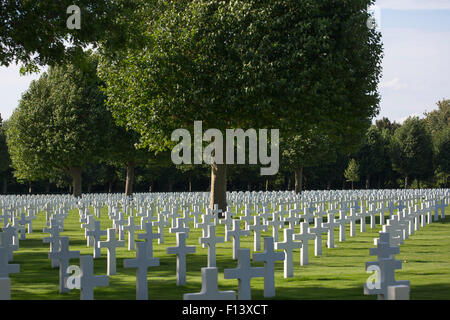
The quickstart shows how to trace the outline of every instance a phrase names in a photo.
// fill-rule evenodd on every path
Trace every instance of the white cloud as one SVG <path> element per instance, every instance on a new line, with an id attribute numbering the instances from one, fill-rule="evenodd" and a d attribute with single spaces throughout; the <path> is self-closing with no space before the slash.
<path id="1" fill-rule="evenodd" d="M 396 91 L 407 88 L 408 86 L 407 84 L 403 82 L 397 77 L 385 82 L 383 82 L 380 84 L 380 88 L 385 89 L 392 89 Z"/>
<path id="2" fill-rule="evenodd" d="M 377 0 L 375 4 L 383 9 L 409 10 L 437 10 L 450 9 L 450 0 Z"/>
<path id="3" fill-rule="evenodd" d="M 417 117 L 421 119 L 425 118 L 423 114 L 413 113 L 409 115 L 398 119 L 394 119 L 394 121 L 401 124 L 410 117 Z"/>

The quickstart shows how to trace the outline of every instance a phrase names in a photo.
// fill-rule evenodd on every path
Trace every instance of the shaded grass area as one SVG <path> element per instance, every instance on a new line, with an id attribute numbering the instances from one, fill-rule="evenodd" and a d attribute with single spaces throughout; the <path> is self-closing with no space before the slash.
<path id="1" fill-rule="evenodd" d="M 365 262 L 377 260 L 375 256 L 369 256 L 369 248 L 374 247 L 373 239 L 377 237 L 381 227 L 371 229 L 367 224 L 365 233 L 360 233 L 358 223 L 356 237 L 349 237 L 349 227 L 347 227 L 346 242 L 338 242 L 338 228 L 334 230 L 337 248 L 326 248 L 326 234 L 323 234 L 323 256 L 314 257 L 314 241 L 309 241 L 309 253 L 310 265 L 300 266 L 300 249 L 294 250 L 294 277 L 285 280 L 283 276 L 283 262 L 277 262 L 275 271 L 276 295 L 275 299 L 340 299 L 344 300 L 365 299 L 374 300 L 377 296 L 363 296 L 363 285 L 369 275 L 365 270 Z M 411 284 L 411 299 L 450 299 L 450 216 L 446 218 L 420 229 L 400 246 L 400 254 L 395 257 L 403 262 L 402 270 L 396 272 L 396 280 L 409 280 Z M 80 292 L 76 289 L 64 294 L 58 293 L 59 273 L 58 268 L 52 268 L 48 257 L 49 245 L 42 242 L 43 238 L 49 235 L 41 232 L 45 225 L 45 214 L 41 213 L 33 223 L 33 234 L 27 234 L 27 239 L 20 242 L 20 249 L 14 253 L 14 263 L 20 264 L 20 274 L 10 274 L 12 281 L 11 297 L 16 300 L 79 300 Z M 201 286 L 201 268 L 207 266 L 207 250 L 197 242 L 202 233 L 201 229 L 192 229 L 186 245 L 196 245 L 196 253 L 187 257 L 187 284 L 183 286 L 176 286 L 176 256 L 166 254 L 166 248 L 176 244 L 175 234 L 170 234 L 167 227 L 164 236 L 164 244 L 158 244 L 154 240 L 154 256 L 160 258 L 160 266 L 149 268 L 148 275 L 149 299 L 154 300 L 162 299 L 177 300 L 182 299 L 184 293 L 200 292 Z M 136 296 L 136 269 L 123 269 L 123 259 L 135 258 L 135 251 L 128 251 L 126 246 L 117 249 L 117 274 L 110 277 L 110 283 L 108 287 L 95 288 L 95 299 L 106 300 L 134 300 Z M 84 231 L 80 226 L 78 212 L 72 209 L 64 224 L 64 231 L 60 235 L 70 237 L 70 250 L 79 250 L 82 255 L 93 255 L 93 247 L 87 247 Z M 217 266 L 219 270 L 219 290 L 237 290 L 237 280 L 224 280 L 223 275 L 223 268 L 236 268 L 237 261 L 232 259 L 232 241 L 217 245 Z M 102 257 L 94 260 L 94 271 L 96 275 L 106 275 L 106 249 L 102 249 Z M 252 283 L 252 299 L 263 299 L 263 278 L 253 278 Z M 112 226 L 105 207 L 101 212 L 101 226 L 103 230 Z M 253 249 L 253 236 L 241 238 L 241 247 Z M 218 236 L 224 236 L 224 225 L 216 227 Z M 79 261 L 75 259 L 69 264 L 78 265 Z M 264 266 L 260 263 L 252 263 L 253 266 Z M 262 235 L 271 236 L 271 232 L 266 232 Z M 280 231 L 280 242 L 284 239 Z M 137 217 L 136 223 L 141 224 Z M 299 232 L 298 225 L 295 232 Z"/>

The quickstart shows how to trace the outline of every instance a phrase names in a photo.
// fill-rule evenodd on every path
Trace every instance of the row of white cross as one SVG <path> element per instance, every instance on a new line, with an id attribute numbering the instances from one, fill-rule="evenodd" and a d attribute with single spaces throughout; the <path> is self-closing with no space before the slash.
<path id="1" fill-rule="evenodd" d="M 77 203 L 66 196 L 58 204 L 57 197 L 24 198 L 32 201 L 28 203 L 21 197 L 14 206 L 12 198 L 0 200 L 4 225 L 1 246 L 7 260 L 0 268 L 13 271 L 0 274 L 4 276 L 19 268 L 6 262 L 12 261 L 12 252 L 18 249 L 18 234 L 27 224 L 28 232 L 32 232 L 32 222 L 41 207 L 46 211 L 48 226 L 43 231 L 51 235 L 43 240 L 51 245 L 49 256 L 53 267 L 60 267 L 60 292 L 67 292 L 67 268 L 70 259 L 80 258 L 81 278 L 81 299 L 93 299 L 93 289 L 97 286 L 108 285 L 108 276 L 116 274 L 116 248 L 126 245 L 124 232 L 128 232 L 128 250 L 135 250 L 135 231 L 145 230 L 145 234 L 138 234 L 137 238 L 146 242 L 136 242 L 136 259 L 124 259 L 124 268 L 137 268 L 137 299 L 148 299 L 147 268 L 159 265 L 159 259 L 153 257 L 153 240 L 157 238 L 159 244 L 164 243 L 164 229 L 170 227 L 168 232 L 177 234 L 177 247 L 167 248 L 167 254 L 177 254 L 177 285 L 186 284 L 186 255 L 195 253 L 195 246 L 186 246 L 186 239 L 190 233 L 190 222 L 203 233 L 198 243 L 208 248 L 208 266 L 202 270 L 203 281 L 217 287 L 216 243 L 233 240 L 232 258 L 238 260 L 237 269 L 224 269 L 225 279 L 239 279 L 238 299 L 250 299 L 250 280 L 254 277 L 264 277 L 264 297 L 275 296 L 274 273 L 274 261 L 284 261 L 284 278 L 293 277 L 293 250 L 300 249 L 300 265 L 308 264 L 308 240 L 315 240 L 315 255 L 322 255 L 322 234 L 327 232 L 327 247 L 334 248 L 334 230 L 339 227 L 339 241 L 345 241 L 345 227 L 350 223 L 350 237 L 356 236 L 356 221 L 360 222 L 360 231 L 365 233 L 366 217 L 370 217 L 370 228 L 376 227 L 375 215 L 380 214 L 379 222 L 390 238 L 390 244 L 396 246 L 421 226 L 431 222 L 432 212 L 436 221 L 439 209 L 443 217 L 449 198 L 448 190 L 438 189 L 419 193 L 415 190 L 409 193 L 402 191 L 397 200 L 392 192 L 380 192 L 377 200 L 372 195 L 360 192 L 356 194 L 328 193 L 329 205 L 325 208 L 326 198 L 317 191 L 303 196 L 316 202 L 294 201 L 296 197 L 289 193 L 277 193 L 278 199 L 274 199 L 273 194 L 253 194 L 254 200 L 246 193 L 229 194 L 229 203 L 233 204 L 234 212 L 228 207 L 222 220 L 218 218 L 219 209 L 209 210 L 204 214 L 198 200 L 206 197 L 206 193 L 169 195 L 167 200 L 160 194 L 137 195 L 132 201 L 117 195 L 114 203 L 111 196 L 86 196 Z M 69 238 L 58 236 L 64 229 L 63 224 L 69 210 L 78 207 L 88 246 L 93 246 L 93 256 L 80 256 L 79 251 L 69 251 Z M 93 259 L 100 257 L 102 248 L 107 248 L 107 276 L 93 276 Z M 240 249 L 241 236 L 250 236 L 252 231 L 254 236 L 253 261 L 264 261 L 264 268 L 251 267 L 250 259 L 251 249 Z M 100 209 L 108 205 L 108 214 L 114 226 L 106 231 L 100 229 Z M 208 298 L 209 285 L 204 283 L 200 294 L 185 295 L 184 299 Z M 272 237 L 264 237 L 264 250 L 261 254 L 261 232 L 272 228 Z M 216 236 L 216 226 L 225 225 L 225 238 Z M 141 219 L 141 225 L 135 225 L 135 211 Z M 284 242 L 278 239 L 279 230 L 283 230 Z M 384 212 L 389 212 L 390 219 L 385 223 Z M 90 206 L 94 207 L 94 215 L 90 214 Z M 103 235 L 107 235 L 106 241 L 99 240 Z M 153 227 L 158 227 L 158 233 L 153 233 Z M 161 208 L 158 201 L 167 204 Z M 314 220 L 314 228 L 308 225 Z M 336 200 L 337 194 L 341 194 L 341 198 Z M 116 241 L 116 230 L 120 239 Z M 328 222 L 322 222 L 325 215 Z M 245 229 L 240 229 L 243 221 Z M 301 231 L 296 233 L 296 225 Z M 225 292 L 229 297 L 231 292 Z M 255 199 L 263 201 L 258 203 Z"/>

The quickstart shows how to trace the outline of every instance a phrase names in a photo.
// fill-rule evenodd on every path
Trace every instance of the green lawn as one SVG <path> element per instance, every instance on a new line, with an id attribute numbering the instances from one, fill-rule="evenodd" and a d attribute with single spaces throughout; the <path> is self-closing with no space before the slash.
<path id="1" fill-rule="evenodd" d="M 326 248 L 326 234 L 323 235 L 323 255 L 315 258 L 313 240 L 309 244 L 310 264 L 303 267 L 299 265 L 299 249 L 295 250 L 294 277 L 289 279 L 283 279 L 283 262 L 277 262 L 275 277 L 277 299 L 376 299 L 376 296 L 363 296 L 363 285 L 369 275 L 365 270 L 365 262 L 377 260 L 369 255 L 369 248 L 374 247 L 373 240 L 382 228 L 371 229 L 367 224 L 365 233 L 360 233 L 358 223 L 356 237 L 350 238 L 347 229 L 346 242 L 338 243 L 338 228 L 335 233 L 337 248 L 331 249 Z M 396 272 L 396 280 L 409 280 L 411 284 L 411 299 L 450 299 L 450 213 L 447 207 L 447 219 L 428 225 L 411 236 L 400 248 L 400 254 L 395 257 L 403 261 L 403 269 Z M 12 281 L 12 299 L 26 300 L 35 299 L 79 299 L 80 295 L 79 290 L 73 290 L 69 293 L 58 294 L 58 268 L 52 268 L 48 257 L 49 245 L 41 242 L 48 234 L 41 233 L 45 222 L 45 214 L 41 213 L 33 223 L 33 234 L 27 234 L 27 240 L 20 242 L 20 250 L 14 253 L 14 263 L 20 264 L 20 274 L 10 274 Z M 176 287 L 175 256 L 166 254 L 166 247 L 175 245 L 175 235 L 165 230 L 165 244 L 158 245 L 154 240 L 154 256 L 160 258 L 160 266 L 149 269 L 148 275 L 149 299 L 181 299 L 184 293 L 199 292 L 201 287 L 200 268 L 207 266 L 207 249 L 203 249 L 198 243 L 198 238 L 201 234 L 201 229 L 191 229 L 191 234 L 187 242 L 197 247 L 196 254 L 187 256 L 187 286 Z M 136 251 L 128 251 L 126 246 L 117 250 L 117 274 L 110 277 L 110 286 L 95 289 L 95 299 L 135 299 L 136 291 L 135 269 L 123 269 L 123 258 L 134 258 Z M 80 226 L 78 214 L 73 209 L 65 222 L 63 236 L 70 236 L 70 250 L 80 250 L 82 255 L 94 253 L 92 247 L 87 247 L 83 229 Z M 232 260 L 232 243 L 228 242 L 217 246 L 217 266 L 219 270 L 219 290 L 237 290 L 237 280 L 223 280 L 223 268 L 234 268 L 238 262 Z M 94 259 L 95 275 L 106 275 L 106 250 L 102 248 L 102 258 Z M 263 299 L 263 278 L 254 278 L 252 282 L 252 299 Z M 113 226 L 104 208 L 102 212 L 101 225 L 102 230 Z M 253 248 L 253 236 L 241 238 L 241 247 Z M 217 234 L 223 236 L 224 228 L 221 224 L 217 229 Z M 70 264 L 78 264 L 78 260 L 72 260 Z M 254 266 L 262 266 L 262 263 L 253 263 Z"/>

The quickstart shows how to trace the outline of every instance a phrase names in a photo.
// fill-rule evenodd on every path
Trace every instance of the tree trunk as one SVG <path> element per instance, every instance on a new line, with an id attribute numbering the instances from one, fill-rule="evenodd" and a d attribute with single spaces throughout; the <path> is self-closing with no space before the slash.
<path id="1" fill-rule="evenodd" d="M 211 181 L 210 204 L 210 209 L 214 209 L 214 205 L 217 204 L 219 209 L 225 212 L 227 207 L 226 196 L 227 168 L 226 164 L 211 164 Z"/>
<path id="2" fill-rule="evenodd" d="M 289 192 L 291 189 L 291 180 L 290 176 L 288 176 L 288 180 L 287 189 Z"/>
<path id="3" fill-rule="evenodd" d="M 29 182 L 28 187 L 28 193 L 31 194 L 32 192 L 32 187 L 31 182 Z"/>
<path id="4" fill-rule="evenodd" d="M 265 185 L 265 191 L 267 192 L 269 188 L 269 179 L 266 178 Z"/>
<path id="5" fill-rule="evenodd" d="M 50 193 L 50 184 L 48 181 L 45 188 L 45 193 L 48 194 Z"/>
<path id="6" fill-rule="evenodd" d="M 133 192 L 134 175 L 135 169 L 135 164 L 133 161 L 129 161 L 127 164 L 127 172 L 126 181 L 125 192 L 126 196 L 132 196 Z"/>
<path id="7" fill-rule="evenodd" d="M 189 192 L 192 192 L 192 178 L 193 177 L 189 176 L 188 184 L 188 188 Z"/>
<path id="8" fill-rule="evenodd" d="M 407 189 L 408 187 L 408 176 L 405 176 L 405 184 L 404 188 Z"/>
<path id="9" fill-rule="evenodd" d="M 352 180 L 351 183 L 352 190 L 354 190 L 354 182 Z"/>
<path id="10" fill-rule="evenodd" d="M 174 182 L 170 181 L 168 183 L 168 192 L 172 192 L 173 190 L 173 183 Z"/>
<path id="11" fill-rule="evenodd" d="M 330 190 L 331 186 L 331 180 L 327 180 L 327 190 Z"/>
<path id="12" fill-rule="evenodd" d="M 108 193 L 112 193 L 113 183 L 114 182 L 110 181 L 108 183 Z"/>
<path id="13" fill-rule="evenodd" d="M 71 175 L 73 183 L 72 184 L 73 188 L 72 189 L 72 195 L 75 197 L 81 197 L 82 193 L 82 174 L 81 176 L 82 171 L 81 167 L 73 167 L 69 168 L 69 174 Z"/>
<path id="14" fill-rule="evenodd" d="M 153 190 L 153 181 L 152 181 L 149 186 L 149 192 L 151 193 Z"/>
<path id="15" fill-rule="evenodd" d="M 223 143 L 223 150 L 222 154 L 223 158 L 223 164 L 212 163 L 211 166 L 210 202 L 210 209 L 214 209 L 214 206 L 217 205 L 219 210 L 223 211 L 219 216 L 221 219 L 223 216 L 223 212 L 227 211 L 227 203 L 226 199 L 227 185 L 227 175 L 226 152 L 226 145 L 227 144 Z"/>
<path id="16" fill-rule="evenodd" d="M 301 166 L 294 170 L 295 176 L 295 194 L 299 194 L 302 192 L 303 184 L 303 167 Z"/>
<path id="17" fill-rule="evenodd" d="M 365 188 L 368 189 L 369 189 L 370 185 L 370 175 L 367 175 L 366 178 L 366 184 Z"/>

